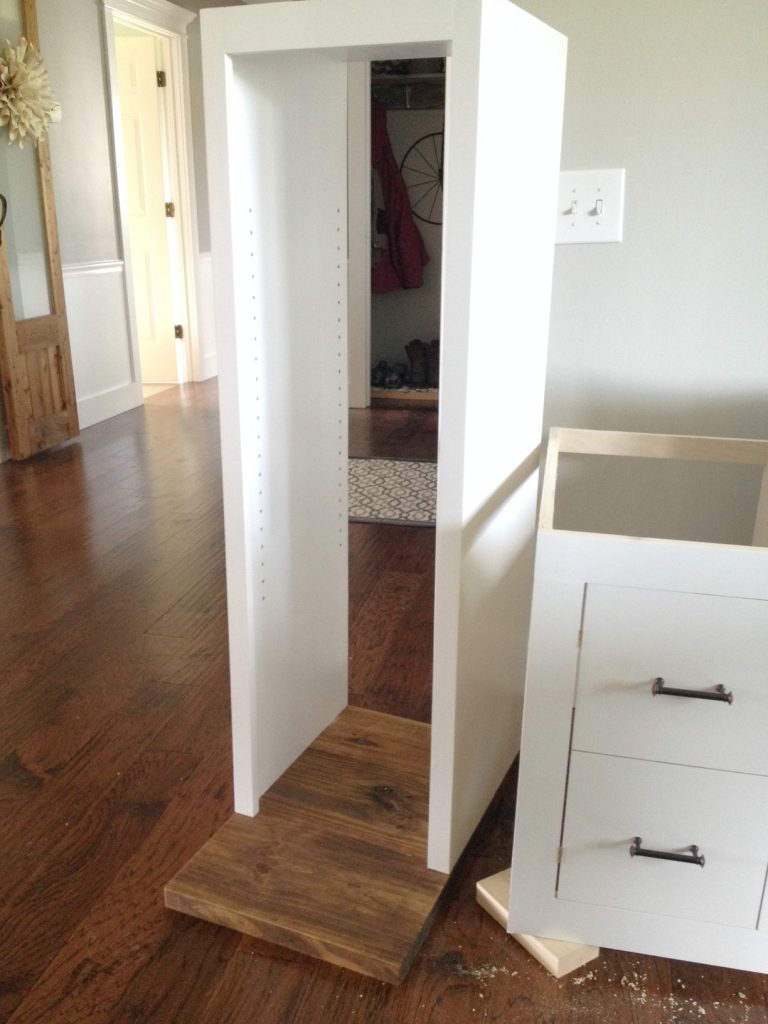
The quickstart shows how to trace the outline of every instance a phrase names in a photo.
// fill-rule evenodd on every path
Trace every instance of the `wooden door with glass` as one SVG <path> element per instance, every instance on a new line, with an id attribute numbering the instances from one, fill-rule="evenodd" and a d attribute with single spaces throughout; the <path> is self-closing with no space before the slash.
<path id="1" fill-rule="evenodd" d="M 11 458 L 19 460 L 76 436 L 79 431 L 48 144 L 44 136 L 35 145 L 27 139 L 24 145 L 0 145 L 0 192 L 7 201 L 6 216 L 0 232 L 0 370 Z M 35 0 L 0 0 L 0 39 L 19 40 L 24 37 L 36 50 L 39 46 Z"/>

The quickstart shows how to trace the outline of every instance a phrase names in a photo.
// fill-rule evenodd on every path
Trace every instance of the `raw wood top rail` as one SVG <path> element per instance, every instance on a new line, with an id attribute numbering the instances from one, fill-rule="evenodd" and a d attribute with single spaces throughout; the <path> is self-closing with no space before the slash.
<path id="1" fill-rule="evenodd" d="M 750 464 L 765 466 L 753 539 L 753 545 L 768 546 L 768 441 L 749 439 L 559 428 L 552 428 L 549 438 L 543 482 L 539 525 L 540 529 L 553 529 L 555 501 L 559 454 L 579 454 Z"/>

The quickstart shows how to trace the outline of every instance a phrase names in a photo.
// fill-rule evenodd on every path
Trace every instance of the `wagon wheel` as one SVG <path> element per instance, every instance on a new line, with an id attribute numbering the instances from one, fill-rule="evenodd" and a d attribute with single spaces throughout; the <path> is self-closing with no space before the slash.
<path id="1" fill-rule="evenodd" d="M 412 214 L 423 222 L 438 225 L 442 225 L 443 163 L 443 132 L 433 132 L 422 137 L 412 144 L 405 154 L 400 166 L 401 175 L 408 191 Z"/>

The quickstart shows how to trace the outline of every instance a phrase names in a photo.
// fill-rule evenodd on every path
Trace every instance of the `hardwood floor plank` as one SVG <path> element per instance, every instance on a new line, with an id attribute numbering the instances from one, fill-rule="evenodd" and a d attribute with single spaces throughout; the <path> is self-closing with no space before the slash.
<path id="1" fill-rule="evenodd" d="M 384 656 L 374 672 L 370 674 L 362 688 L 350 689 L 351 701 L 386 712 L 402 714 L 406 718 L 428 723 L 431 719 L 432 671 L 432 632 L 434 597 L 434 578 L 432 574 L 420 580 L 420 585 L 411 602 L 403 609 L 396 628 Z"/>
<path id="2" fill-rule="evenodd" d="M 417 460 L 434 460 L 437 456 L 437 432 L 438 416 L 435 410 L 380 409 L 372 416 L 370 410 L 352 409 L 349 418 L 349 448 L 351 457 L 381 457 Z"/>
<path id="3" fill-rule="evenodd" d="M 13 1021 L 44 1021 L 48 1024 L 88 1021 L 116 1021 L 114 1008 L 133 984 L 142 989 L 140 978 L 162 954 L 182 938 L 189 938 L 189 930 L 175 931 L 175 917 L 162 907 L 162 887 L 167 880 L 231 812 L 231 788 L 226 739 L 228 708 L 221 679 L 216 686 L 202 685 L 190 693 L 185 706 L 147 748 L 147 762 L 181 759 L 166 800 L 159 806 L 160 781 L 153 785 L 158 813 L 143 842 L 124 852 L 109 886 L 100 893 L 99 899 L 83 908 L 74 927 L 26 993 L 24 1001 L 9 1019 Z M 218 936 L 201 935 L 204 945 L 219 948 L 233 945 Z M 166 986 L 173 976 L 165 976 Z"/>
<path id="4" fill-rule="evenodd" d="M 36 670 L 50 668 L 67 652 L 99 643 L 113 635 L 127 641 L 141 634 L 175 604 L 181 595 L 212 571 L 220 571 L 222 554 L 215 538 L 206 534 L 192 536 L 184 555 L 165 545 L 148 549 L 142 546 L 132 551 L 133 567 L 124 573 L 119 567 L 111 571 L 105 558 L 99 568 L 85 570 L 97 580 L 81 601 L 72 606 L 66 598 L 60 608 L 55 602 L 42 608 L 26 623 L 17 627 L 9 643 L 0 650 L 0 670 L 11 676 L 19 669 L 26 673 L 33 662 Z M 104 583 L 99 573 L 109 573 Z"/>
<path id="5" fill-rule="evenodd" d="M 53 829 L 48 838 L 50 851 L 44 870 L 40 870 L 40 860 L 35 858 L 30 883 L 9 903 L 5 903 L 0 918 L 0 962 L 3 966 L 4 983 L 0 998 L 0 1015 L 10 1013 L 22 999 L 27 989 L 45 969 L 90 908 L 96 904 L 125 859 L 129 858 L 154 826 L 174 793 L 180 778 L 192 770 L 193 764 L 184 754 L 146 755 L 136 760 L 125 773 L 118 776 L 111 790 L 88 806 L 75 809 L 59 830 Z"/>
<path id="6" fill-rule="evenodd" d="M 398 645 L 403 618 L 407 616 L 422 585 L 422 577 L 416 573 L 396 573 L 387 571 L 379 576 L 364 601 L 350 615 L 349 681 L 350 703 L 391 713 L 395 710 L 384 701 L 378 706 L 371 701 L 370 682 L 378 674 L 392 649 Z"/>

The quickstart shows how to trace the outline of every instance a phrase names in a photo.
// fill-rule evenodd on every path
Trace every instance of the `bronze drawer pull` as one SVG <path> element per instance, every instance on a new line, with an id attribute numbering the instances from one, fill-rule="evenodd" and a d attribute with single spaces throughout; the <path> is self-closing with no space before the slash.
<path id="1" fill-rule="evenodd" d="M 632 857 L 636 856 L 667 860 L 697 865 L 703 867 L 705 864 L 705 857 L 699 854 L 699 847 L 696 845 L 692 845 L 687 848 L 690 852 L 686 854 L 662 851 L 644 848 L 641 847 L 642 841 L 640 837 L 635 837 L 633 842 L 630 847 L 629 852 Z"/>
<path id="2" fill-rule="evenodd" d="M 733 704 L 733 693 L 726 690 L 724 684 L 717 684 L 713 690 L 696 690 L 668 687 L 662 677 L 658 677 L 653 681 L 651 689 L 653 695 L 669 695 L 724 702 Z"/>

